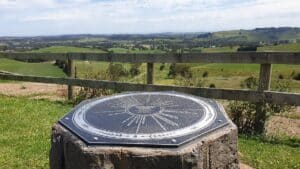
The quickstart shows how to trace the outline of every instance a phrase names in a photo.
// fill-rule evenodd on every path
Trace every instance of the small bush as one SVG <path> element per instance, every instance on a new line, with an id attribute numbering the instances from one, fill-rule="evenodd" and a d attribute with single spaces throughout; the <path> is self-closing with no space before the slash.
<path id="1" fill-rule="evenodd" d="M 192 77 L 192 73 L 191 68 L 189 65 L 185 64 L 176 64 L 174 63 L 170 65 L 169 70 L 168 77 L 173 78 L 174 78 L 178 75 L 179 75 L 186 78 L 190 78 Z"/>
<path id="2" fill-rule="evenodd" d="M 109 77 L 109 80 L 111 80 L 115 81 L 120 79 L 120 77 L 125 76 L 129 75 L 128 74 L 128 73 L 125 68 L 124 68 L 122 64 L 118 64 L 110 63 L 107 69 L 107 73 Z"/>
<path id="3" fill-rule="evenodd" d="M 175 78 L 176 74 L 176 69 L 175 71 L 176 64 L 174 63 L 172 63 L 169 68 L 169 70 L 168 77 L 173 78 Z"/>
<path id="4" fill-rule="evenodd" d="M 284 79 L 284 75 L 280 74 L 278 75 L 278 79 Z"/>
<path id="5" fill-rule="evenodd" d="M 295 73 L 294 69 L 290 75 L 291 79 L 292 78 L 294 77 L 296 72 Z"/>
<path id="6" fill-rule="evenodd" d="M 77 93 L 75 95 L 73 100 L 73 104 L 76 105 L 80 103 L 82 101 L 96 97 L 106 96 L 115 93 L 115 91 L 106 89 L 92 88 L 85 87 L 81 87 Z M 98 74 L 88 73 L 85 75 L 85 79 L 93 79 L 98 80 L 103 79 L 107 79 L 109 78 L 106 72 L 99 72 Z"/>
<path id="7" fill-rule="evenodd" d="M 203 79 L 204 78 L 208 77 L 208 72 L 206 70 L 202 75 Z"/>
<path id="8" fill-rule="evenodd" d="M 256 108 L 255 104 L 247 102 L 235 101 L 233 101 L 229 103 L 228 107 L 230 111 L 228 112 L 230 117 L 232 120 L 236 125 L 238 129 L 239 133 L 245 133 L 250 134 L 254 133 L 255 119 Z"/>
<path id="9" fill-rule="evenodd" d="M 242 46 L 237 49 L 238 52 L 247 51 L 257 51 L 257 46 Z"/>
<path id="10" fill-rule="evenodd" d="M 65 61 L 56 60 L 54 64 L 56 66 L 63 70 L 63 72 L 67 73 L 67 71 L 68 63 Z"/>
<path id="11" fill-rule="evenodd" d="M 175 81 L 174 80 L 175 85 L 182 86 L 188 86 L 199 87 L 203 87 L 205 85 L 206 81 L 202 78 L 196 77 L 188 78 L 181 76 L 176 76 Z"/>
<path id="12" fill-rule="evenodd" d="M 131 77 L 133 77 L 139 75 L 141 73 L 140 68 L 141 64 L 139 63 L 134 63 L 133 65 L 132 63 L 129 71 Z"/>
<path id="13" fill-rule="evenodd" d="M 248 78 L 241 82 L 240 86 L 243 88 L 254 89 L 256 89 L 258 85 L 258 79 L 252 76 Z"/>
<path id="14" fill-rule="evenodd" d="M 165 66 L 165 63 L 162 63 L 159 68 L 160 71 L 164 70 Z"/>
<path id="15" fill-rule="evenodd" d="M 232 103 L 231 101 L 228 107 L 229 109 L 229 114 L 234 123 L 236 124 L 238 128 L 240 133 L 253 134 L 262 134 L 264 130 L 264 125 L 267 119 L 271 116 L 277 113 L 282 113 L 288 111 L 289 111 L 293 108 L 290 106 L 286 106 L 274 104 L 266 103 L 254 103 L 237 101 L 233 101 Z M 289 82 L 280 80 L 277 80 L 275 83 L 274 90 L 278 91 L 285 92 L 289 90 Z M 245 80 L 242 84 L 250 89 L 257 88 L 257 79 L 252 77 L 246 79 Z"/>
<path id="16" fill-rule="evenodd" d="M 213 83 L 209 85 L 209 88 L 216 88 L 215 83 L 214 85 Z"/>
<path id="17" fill-rule="evenodd" d="M 299 73 L 295 75 L 293 77 L 294 80 L 300 80 L 300 73 Z"/>

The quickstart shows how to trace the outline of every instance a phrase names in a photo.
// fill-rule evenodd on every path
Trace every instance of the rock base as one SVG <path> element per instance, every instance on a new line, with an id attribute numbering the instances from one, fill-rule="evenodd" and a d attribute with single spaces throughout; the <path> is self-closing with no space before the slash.
<path id="1" fill-rule="evenodd" d="M 237 129 L 232 123 L 228 125 L 193 141 L 177 148 L 152 148 L 134 147 L 112 146 L 88 146 L 76 136 L 59 124 L 54 124 L 52 131 L 50 158 L 50 168 L 53 169 L 214 169 L 218 168 L 235 169 L 239 168 L 239 164 L 237 148 Z"/>

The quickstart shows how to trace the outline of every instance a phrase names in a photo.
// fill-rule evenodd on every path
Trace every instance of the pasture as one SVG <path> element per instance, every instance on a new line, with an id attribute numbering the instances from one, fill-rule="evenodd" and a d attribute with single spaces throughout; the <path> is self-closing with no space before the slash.
<path id="1" fill-rule="evenodd" d="M 205 83 L 204 87 L 207 87 L 212 84 L 219 88 L 234 88 L 239 89 L 242 81 L 251 76 L 258 77 L 259 68 L 259 64 L 188 64 L 193 72 L 193 76 L 201 78 L 204 72 L 208 73 L 207 77 L 203 79 Z M 5 59 L 1 59 L 0 66 L 0 70 L 8 71 L 27 75 L 50 76 L 60 77 L 65 76 L 62 70 L 53 65 L 51 62 L 37 63 L 27 63 Z M 300 92 L 300 81 L 292 80 L 292 75 L 295 74 L 300 73 L 300 69 L 299 65 L 278 65 L 274 64 L 272 74 L 272 84 L 271 88 L 275 89 L 276 82 L 280 81 L 289 85 L 290 91 L 295 92 Z M 77 71 L 77 76 L 80 78 L 85 78 L 89 74 L 103 74 L 106 70 L 109 64 L 106 62 L 90 62 L 76 61 L 75 64 Z M 169 68 L 170 64 L 165 64 L 164 69 L 160 69 L 161 64 L 155 64 L 154 69 L 154 80 L 155 84 L 160 84 L 167 85 L 176 83 L 174 80 L 168 77 Z M 104 51 L 97 49 L 72 47 L 60 46 L 56 46 L 52 47 L 44 48 L 31 52 L 104 52 Z M 288 44 L 286 45 L 268 46 L 257 49 L 260 51 L 268 51 L 272 49 L 272 51 L 300 51 L 300 44 Z M 119 80 L 123 81 L 143 83 L 146 81 L 146 64 L 142 64 L 140 68 L 141 74 L 134 77 L 123 77 Z M 133 51 L 125 48 L 111 48 L 109 50 L 115 53 L 156 53 L 161 51 L 155 50 L 149 50 L 139 51 L 138 49 Z M 203 48 L 202 52 L 232 52 L 236 51 L 237 47 L 219 47 L 214 48 Z M 130 63 L 126 64 L 122 63 L 122 64 L 126 70 L 130 70 Z"/>

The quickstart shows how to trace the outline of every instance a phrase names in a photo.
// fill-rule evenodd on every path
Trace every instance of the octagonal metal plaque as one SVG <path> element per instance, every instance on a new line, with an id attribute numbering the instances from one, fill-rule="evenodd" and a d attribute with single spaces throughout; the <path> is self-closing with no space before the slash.
<path id="1" fill-rule="evenodd" d="M 224 115 L 224 111 L 223 107 L 213 100 L 174 92 L 138 92 L 136 93 L 126 93 L 87 101 L 82 103 L 76 107 L 68 114 L 59 121 L 64 126 L 83 140 L 89 145 L 115 145 L 138 146 L 169 147 L 175 147 L 193 140 L 209 132 L 228 124 L 227 118 Z"/>

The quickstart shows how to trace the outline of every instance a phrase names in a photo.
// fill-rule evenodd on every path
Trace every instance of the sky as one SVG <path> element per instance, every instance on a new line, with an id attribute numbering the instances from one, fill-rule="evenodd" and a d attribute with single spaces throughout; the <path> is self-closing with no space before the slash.
<path id="1" fill-rule="evenodd" d="M 186 32 L 211 32 L 224 30 L 241 29 L 251 29 L 259 27 L 280 27 L 285 26 L 296 27 L 300 27 L 300 0 L 0 0 L 0 36 L 25 36 L 48 35 L 75 34 L 111 34 L 134 33 Z"/>

